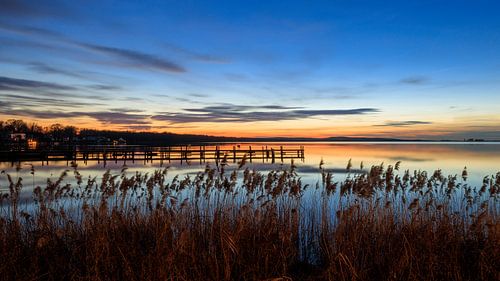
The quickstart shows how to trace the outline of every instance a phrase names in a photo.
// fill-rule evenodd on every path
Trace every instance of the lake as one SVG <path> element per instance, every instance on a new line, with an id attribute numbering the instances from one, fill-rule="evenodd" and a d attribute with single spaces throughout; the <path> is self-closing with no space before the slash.
<path id="1" fill-rule="evenodd" d="M 303 179 L 303 183 L 313 185 L 322 179 L 319 170 L 319 163 L 323 160 L 326 171 L 333 172 L 335 181 L 343 180 L 347 173 L 346 169 L 347 163 L 351 159 L 352 167 L 351 172 L 359 172 L 362 161 L 365 171 L 373 165 L 378 165 L 382 163 L 386 166 L 401 161 L 400 171 L 409 170 L 424 170 L 430 173 L 440 168 L 445 175 L 461 175 L 465 166 L 469 174 L 468 183 L 475 186 L 480 186 L 484 176 L 493 175 L 500 171 L 500 143 L 428 142 L 310 142 L 308 143 L 232 143 L 222 144 L 221 147 L 231 148 L 238 145 L 242 148 L 249 146 L 256 148 L 267 145 L 277 147 L 281 145 L 291 148 L 304 146 L 304 158 L 278 160 L 274 164 L 267 160 L 255 160 L 245 166 L 264 172 L 274 169 L 288 169 L 292 161 L 297 167 L 297 171 Z M 7 163 L 0 163 L 0 169 L 15 178 L 22 177 L 25 192 L 38 185 L 45 186 L 48 178 L 57 179 L 63 171 L 72 168 L 68 161 L 51 161 L 47 163 L 37 162 Z M 128 173 L 143 172 L 149 172 L 169 166 L 169 176 L 194 174 L 204 169 L 206 165 L 215 166 L 214 160 L 208 160 L 202 163 L 195 161 L 186 162 L 174 161 L 168 163 L 135 161 L 135 163 L 127 162 Z M 108 161 L 105 166 L 103 162 L 89 161 L 87 163 L 78 162 L 78 169 L 84 177 L 100 177 L 108 168 L 113 173 L 119 173 L 125 164 L 121 161 Z M 0 190 L 8 189 L 8 182 L 5 175 L 0 175 Z M 230 158 L 228 169 L 236 168 L 237 164 Z M 74 178 L 70 175 L 65 179 L 65 183 L 74 183 Z M 31 175 L 31 164 L 36 172 Z"/>

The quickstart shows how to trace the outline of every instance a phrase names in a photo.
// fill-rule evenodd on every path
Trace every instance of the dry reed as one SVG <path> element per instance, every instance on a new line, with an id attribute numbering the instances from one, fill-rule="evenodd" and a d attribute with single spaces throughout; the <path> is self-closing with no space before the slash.
<path id="1" fill-rule="evenodd" d="M 389 167 L 374 166 L 362 173 L 351 173 L 342 182 L 333 182 L 333 175 L 325 171 L 321 162 L 322 181 L 314 187 L 303 184 L 292 163 L 290 170 L 272 171 L 265 174 L 244 167 L 244 161 L 234 170 L 229 170 L 225 160 L 214 168 L 208 167 L 194 176 L 177 177 L 167 182 L 167 168 L 150 174 L 130 173 L 124 168 L 121 173 L 113 175 L 108 171 L 100 178 L 83 178 L 75 165 L 54 181 L 49 179 L 45 187 L 36 187 L 33 191 L 34 204 L 20 206 L 20 199 L 23 186 L 21 178 L 15 179 L 8 175 L 9 191 L 1 195 L 0 210 L 0 279 L 9 280 L 500 280 L 500 254 L 499 193 L 500 174 L 484 178 L 483 185 L 478 189 L 468 186 L 466 169 L 460 179 L 455 176 L 444 176 L 440 170 L 430 174 L 418 171 L 399 172 L 400 163 Z M 69 173 L 75 177 L 67 184 Z M 346 170 L 352 169 L 350 160 Z"/>

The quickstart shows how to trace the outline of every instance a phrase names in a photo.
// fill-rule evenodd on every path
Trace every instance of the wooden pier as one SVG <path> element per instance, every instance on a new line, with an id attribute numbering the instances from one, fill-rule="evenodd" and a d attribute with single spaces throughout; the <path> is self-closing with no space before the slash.
<path id="1" fill-rule="evenodd" d="M 229 162 L 236 162 L 241 159 L 245 158 L 249 162 L 257 161 L 274 163 L 277 162 L 284 162 L 285 159 L 304 159 L 304 146 L 298 146 L 293 147 L 287 146 L 272 146 L 266 145 L 258 146 L 246 145 L 223 146 L 186 145 L 182 146 L 167 146 L 161 147 L 139 146 L 96 146 L 63 148 L 42 150 L 8 151 L 0 151 L 0 162 L 39 161 L 45 162 L 61 160 L 66 161 L 85 162 L 92 161 L 103 162 L 105 165 L 107 162 L 122 163 L 141 161 L 145 163 L 160 162 L 161 165 L 165 162 L 180 161 L 181 163 L 195 161 L 201 163 L 208 161 L 221 161 L 224 159 Z"/>

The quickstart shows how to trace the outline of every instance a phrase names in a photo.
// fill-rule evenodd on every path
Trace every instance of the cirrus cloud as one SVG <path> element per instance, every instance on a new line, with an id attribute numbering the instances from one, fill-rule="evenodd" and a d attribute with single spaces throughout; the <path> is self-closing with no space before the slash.
<path id="1" fill-rule="evenodd" d="M 432 122 L 426 121 L 418 121 L 413 120 L 409 121 L 389 121 L 383 124 L 375 125 L 373 126 L 380 126 L 399 127 L 409 126 L 418 125 L 427 125 L 432 124 Z"/>
<path id="2" fill-rule="evenodd" d="M 301 107 L 291 107 L 275 105 L 253 106 L 226 104 L 214 106 L 208 106 L 200 108 L 186 108 L 181 112 L 164 112 L 150 117 L 154 120 L 161 121 L 166 121 L 172 123 L 186 123 L 209 122 L 251 122 L 295 120 L 323 116 L 333 116 L 360 115 L 379 112 L 379 110 L 374 108 L 338 109 L 329 109 L 319 110 L 305 109 Z"/>

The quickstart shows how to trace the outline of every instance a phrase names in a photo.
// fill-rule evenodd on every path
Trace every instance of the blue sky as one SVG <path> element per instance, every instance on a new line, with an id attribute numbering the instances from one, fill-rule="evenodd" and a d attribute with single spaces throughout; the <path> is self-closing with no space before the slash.
<path id="1" fill-rule="evenodd" d="M 500 139 L 500 115 L 497 108 L 500 100 L 500 7 L 498 1 L 106 1 L 24 1 L 0 0 L 0 115 L 1 119 L 20 118 L 44 124 L 59 123 L 88 127 L 247 136 L 384 136 L 414 138 L 477 138 Z"/>

